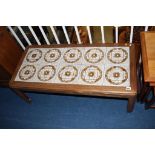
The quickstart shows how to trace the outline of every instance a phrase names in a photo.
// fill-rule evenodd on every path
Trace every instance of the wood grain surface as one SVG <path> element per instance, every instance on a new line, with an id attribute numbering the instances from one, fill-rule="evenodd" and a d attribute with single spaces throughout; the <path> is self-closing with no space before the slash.
<path id="1" fill-rule="evenodd" d="M 145 82 L 148 82 L 155 83 L 155 32 L 148 31 L 150 32 L 141 32 L 141 39 L 142 55 L 143 64 L 144 78 Z"/>

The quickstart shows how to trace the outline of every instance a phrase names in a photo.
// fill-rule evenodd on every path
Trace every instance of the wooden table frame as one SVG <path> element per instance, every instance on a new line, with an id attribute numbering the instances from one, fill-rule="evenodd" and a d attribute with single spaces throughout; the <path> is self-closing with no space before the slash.
<path id="1" fill-rule="evenodd" d="M 148 32 L 141 32 L 140 37 L 141 35 L 141 40 L 142 58 L 143 67 L 144 79 L 144 85 L 141 91 L 141 99 L 144 103 L 145 101 L 145 108 L 147 109 L 151 108 L 155 108 L 155 106 L 152 106 L 152 105 L 155 101 L 155 94 L 150 101 L 150 99 L 148 99 L 148 97 L 151 91 L 155 89 L 155 74 L 154 70 L 155 66 L 154 61 L 155 59 L 154 55 L 155 45 L 154 47 L 155 41 L 155 33 L 154 31 L 150 31 Z"/>
<path id="2" fill-rule="evenodd" d="M 141 32 L 141 38 L 142 54 L 143 65 L 144 77 L 144 81 L 147 82 L 151 83 L 152 86 L 155 82 L 155 76 L 152 75 L 154 67 L 151 63 L 151 66 L 148 61 L 150 61 L 150 58 L 148 58 L 147 52 L 151 58 L 151 60 L 154 53 L 152 54 L 151 55 L 148 51 L 148 47 L 149 46 L 149 51 L 151 48 L 151 52 L 152 50 L 154 51 L 155 46 L 152 45 L 155 43 L 155 41 L 153 42 L 150 41 L 154 40 L 152 38 L 146 39 L 146 38 L 148 34 L 154 34 L 154 38 L 155 36 L 155 32 L 150 31 L 148 32 Z M 151 43 L 150 42 L 149 45 L 147 45 L 146 46 L 146 41 L 147 39 L 147 43 L 148 43 L 148 39 Z M 154 62 L 154 59 L 153 60 Z"/>
<path id="3" fill-rule="evenodd" d="M 18 64 L 16 69 L 10 82 L 10 87 L 21 90 L 40 92 L 55 93 L 69 94 L 80 95 L 95 96 L 110 97 L 123 98 L 127 98 L 128 100 L 127 111 L 130 112 L 133 110 L 136 98 L 137 92 L 137 87 L 136 58 L 136 53 L 135 46 L 132 44 L 122 44 L 118 43 L 120 44 L 96 44 L 74 45 L 75 44 L 69 45 L 44 45 L 38 46 L 40 45 L 34 45 L 27 47 L 26 52 L 24 52 L 21 59 Z M 40 83 L 36 83 L 24 82 L 14 81 L 17 73 L 29 48 L 54 48 L 73 47 L 117 47 L 120 46 L 128 46 L 130 49 L 130 78 L 131 90 L 126 90 L 125 87 L 102 86 L 79 85 L 75 85 L 69 84 L 70 85 L 62 84 L 58 84 Z"/>

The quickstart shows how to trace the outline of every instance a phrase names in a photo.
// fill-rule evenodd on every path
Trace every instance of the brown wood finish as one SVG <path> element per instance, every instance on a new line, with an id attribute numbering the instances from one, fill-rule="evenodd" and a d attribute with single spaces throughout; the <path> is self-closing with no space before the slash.
<path id="1" fill-rule="evenodd" d="M 143 65 L 144 77 L 144 81 L 147 82 L 155 82 L 155 32 L 148 31 L 150 32 L 141 32 L 141 39 L 142 53 Z"/>
<path id="2" fill-rule="evenodd" d="M 150 84 L 149 82 L 150 86 L 154 86 L 155 88 L 155 82 L 153 83 L 152 81 Z"/>
<path id="3" fill-rule="evenodd" d="M 0 86 L 5 87 L 9 87 L 9 80 L 11 79 L 11 75 L 6 71 L 2 65 L 0 65 Z"/>
<path id="4" fill-rule="evenodd" d="M 22 50 L 20 48 L 17 44 L 13 37 L 11 35 L 7 30 L 5 27 L 0 27 L 0 86 L 9 86 L 9 80 L 10 80 L 13 73 L 19 60 L 20 59 L 22 54 Z"/>
<path id="5" fill-rule="evenodd" d="M 131 82 L 131 90 L 126 90 L 126 88 L 124 87 L 110 87 L 96 86 L 76 85 L 70 85 L 72 84 L 67 85 L 59 84 L 39 83 L 22 82 L 14 81 L 18 71 L 20 67 L 28 49 L 28 48 L 32 47 L 39 48 L 50 48 L 71 47 L 88 47 L 92 46 L 96 47 L 107 46 L 111 47 L 120 46 L 129 46 L 129 44 L 107 44 L 79 45 L 70 45 L 66 44 L 68 45 L 50 45 L 36 46 L 38 45 L 29 46 L 23 54 L 22 58 L 20 60 L 19 64 L 18 64 L 16 69 L 10 82 L 10 87 L 17 89 L 25 90 L 30 91 L 46 92 L 55 93 L 74 94 L 79 95 L 101 96 L 112 97 L 125 98 L 129 99 L 128 112 L 129 110 L 129 112 L 133 110 L 133 106 L 135 101 L 134 99 L 137 93 L 136 67 L 136 55 L 135 47 L 134 45 L 130 46 L 130 59 L 131 61 L 130 65 L 131 71 L 130 69 L 131 74 L 131 78 L 130 76 Z"/>
<path id="6" fill-rule="evenodd" d="M 6 27 L 0 27 L 0 86 L 5 87 L 9 87 L 9 82 L 19 61 L 21 57 L 23 52 L 22 50 L 15 40 L 13 36 L 7 31 Z M 14 90 L 15 93 L 16 91 L 16 94 L 28 102 L 29 102 L 29 98 L 21 91 Z"/>
<path id="7" fill-rule="evenodd" d="M 81 26 L 78 26 L 78 30 L 81 41 L 82 45 L 83 44 L 89 43 L 88 32 L 85 27 Z M 74 44 L 78 44 L 78 41 L 77 36 L 75 31 L 74 30 L 73 36 L 71 40 L 71 43 Z"/>
<path id="8" fill-rule="evenodd" d="M 130 96 L 128 99 L 127 111 L 130 112 L 132 112 L 133 111 L 136 100 L 136 96 Z"/>
<path id="9" fill-rule="evenodd" d="M 0 27 L 0 63 L 9 74 L 12 75 L 20 58 L 21 58 L 22 53 L 22 49 L 17 44 L 15 40 L 7 30 L 5 27 Z"/>
<path id="10" fill-rule="evenodd" d="M 15 91 L 15 95 L 16 93 L 20 98 L 21 96 L 21 100 L 22 99 L 28 103 L 31 104 L 32 101 L 31 98 L 29 98 L 26 94 L 21 91 L 17 89 L 11 89 L 14 93 Z"/>
<path id="11" fill-rule="evenodd" d="M 155 95 L 151 97 L 153 98 L 151 99 L 149 98 L 151 92 L 152 94 L 155 84 L 155 33 L 154 31 L 151 31 L 147 32 L 141 32 L 141 39 L 142 57 L 143 66 L 144 78 L 144 84 L 143 88 L 141 92 L 141 101 L 144 102 L 145 102 L 145 109 L 154 108 L 154 105 L 151 105 L 154 103 L 155 99 Z"/>

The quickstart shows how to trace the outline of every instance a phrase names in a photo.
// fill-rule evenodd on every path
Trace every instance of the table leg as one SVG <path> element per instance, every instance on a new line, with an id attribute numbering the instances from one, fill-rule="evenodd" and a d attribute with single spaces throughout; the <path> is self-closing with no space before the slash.
<path id="1" fill-rule="evenodd" d="M 14 92 L 21 98 L 28 103 L 31 104 L 32 101 L 31 98 L 30 98 L 24 93 L 20 90 L 14 89 L 10 89 Z"/>
<path id="2" fill-rule="evenodd" d="M 144 84 L 141 90 L 140 94 L 139 99 L 141 103 L 144 103 L 144 101 L 146 97 L 149 93 L 151 88 L 149 87 L 148 83 L 144 83 Z"/>
<path id="3" fill-rule="evenodd" d="M 146 103 L 145 104 L 145 110 L 150 109 L 154 102 L 154 98 L 151 99 L 151 100 Z"/>
<path id="4" fill-rule="evenodd" d="M 154 94 L 150 100 L 146 100 L 145 103 L 145 108 L 146 110 L 152 108 L 154 109 L 155 107 L 154 102 L 155 104 L 155 97 Z"/>
<path id="5" fill-rule="evenodd" d="M 137 69 L 137 78 L 139 82 L 137 83 L 138 89 L 138 90 L 137 94 L 138 92 L 137 96 L 137 100 L 140 101 L 141 99 L 141 91 L 142 93 L 141 89 L 143 89 L 143 83 L 144 85 L 143 78 L 143 71 L 142 62 L 141 64 L 138 60 Z"/>
<path id="6" fill-rule="evenodd" d="M 136 100 L 136 96 L 131 96 L 129 97 L 128 98 L 128 103 L 127 108 L 127 112 L 132 112 L 133 111 Z"/>

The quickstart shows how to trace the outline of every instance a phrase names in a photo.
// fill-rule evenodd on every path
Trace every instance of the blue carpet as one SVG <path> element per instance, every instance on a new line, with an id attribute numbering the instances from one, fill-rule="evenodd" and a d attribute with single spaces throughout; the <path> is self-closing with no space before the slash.
<path id="1" fill-rule="evenodd" d="M 68 128 L 75 129 L 73 128 L 81 129 L 86 128 L 84 129 L 92 128 L 98 129 L 109 128 L 107 129 L 115 128 L 119 129 L 120 128 L 124 129 L 127 128 L 138 128 L 138 129 L 142 128 L 146 129 L 147 128 L 155 128 L 155 110 L 149 109 L 151 110 L 144 110 L 144 105 L 137 103 L 133 112 L 128 114 L 126 111 L 127 100 L 120 99 L 102 98 L 88 97 L 76 96 L 54 95 L 43 94 L 29 93 L 27 94 L 32 98 L 33 102 L 32 105 L 27 104 L 13 93 L 10 89 L 4 88 L 0 88 L 0 128 L 7 128 L 11 129 L 16 128 L 22 129 L 31 128 L 31 129 L 36 128 L 49 128 L 70 129 Z"/>

